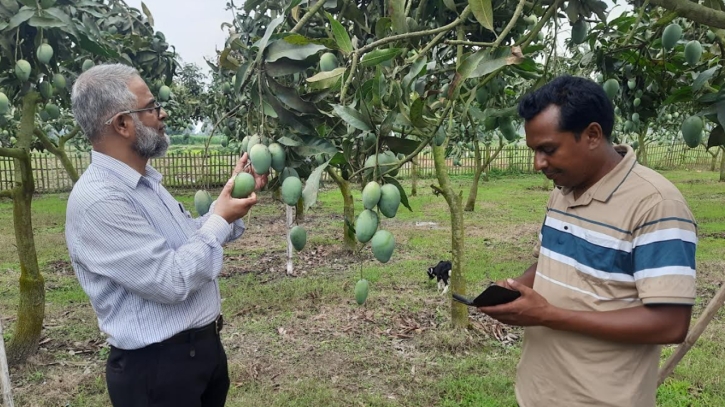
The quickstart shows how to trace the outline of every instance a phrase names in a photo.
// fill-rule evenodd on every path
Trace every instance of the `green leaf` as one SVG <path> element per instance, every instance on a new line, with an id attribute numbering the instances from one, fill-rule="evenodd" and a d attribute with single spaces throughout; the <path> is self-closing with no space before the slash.
<path id="1" fill-rule="evenodd" d="M 692 87 L 688 86 L 683 86 L 672 93 L 662 104 L 665 105 L 682 102 L 688 100 L 692 100 Z"/>
<path id="2" fill-rule="evenodd" d="M 330 159 L 329 164 L 332 165 L 338 165 L 345 164 L 349 161 L 346 160 L 344 153 L 338 152 Z"/>
<path id="3" fill-rule="evenodd" d="M 302 140 L 300 138 L 295 135 L 291 134 L 289 135 L 280 137 L 277 140 L 278 143 L 289 147 L 295 147 L 300 146 L 304 144 Z"/>
<path id="4" fill-rule="evenodd" d="M 475 78 L 483 76 L 509 65 L 516 65 L 521 64 L 526 61 L 519 47 L 513 47 L 510 54 L 506 56 L 493 59 L 488 59 L 484 58 L 478 65 L 468 78 Z"/>
<path id="5" fill-rule="evenodd" d="M 276 97 L 270 93 L 268 89 L 264 88 L 263 98 L 274 110 L 281 122 L 289 126 L 297 132 L 301 134 L 314 134 L 313 130 L 308 125 L 304 119 L 298 116 L 284 107 Z"/>
<path id="6" fill-rule="evenodd" d="M 300 4 L 301 4 L 302 0 L 294 0 L 290 2 L 290 4 L 286 7 L 285 11 L 289 13 L 292 9 L 296 7 Z"/>
<path id="7" fill-rule="evenodd" d="M 392 20 L 388 17 L 382 17 L 376 22 L 375 29 L 375 36 L 379 39 L 386 37 L 388 30 L 390 30 L 392 26 Z"/>
<path id="8" fill-rule="evenodd" d="M 143 12 L 146 16 L 148 20 L 150 26 L 154 27 L 154 20 L 152 15 L 150 11 L 143 1 L 141 3 L 142 10 Z"/>
<path id="9" fill-rule="evenodd" d="M 407 155 L 413 153 L 418 146 L 420 142 L 414 140 L 387 136 L 382 138 L 383 142 L 390 148 L 390 150 L 397 154 L 401 153 Z"/>
<path id="10" fill-rule="evenodd" d="M 323 153 L 330 155 L 337 154 L 338 150 L 330 141 L 315 135 L 299 135 L 299 136 L 303 143 L 301 146 L 294 148 L 294 151 L 301 156 L 308 157 Z"/>
<path id="11" fill-rule="evenodd" d="M 326 89 L 334 86 L 339 82 L 346 70 L 346 67 L 340 67 L 331 71 L 321 72 L 313 76 L 306 79 L 306 81 L 314 84 L 317 89 Z"/>
<path id="12" fill-rule="evenodd" d="M 302 72 L 316 64 L 317 57 L 312 57 L 303 61 L 292 60 L 285 58 L 281 58 L 275 62 L 269 63 L 270 62 L 264 64 L 265 71 L 269 76 L 278 77 L 292 74 Z"/>
<path id="13" fill-rule="evenodd" d="M 57 7 L 53 7 L 43 10 L 44 14 L 48 14 L 54 17 L 58 20 L 63 22 L 72 28 L 73 22 L 70 16 L 66 12 L 61 9 Z"/>
<path id="14" fill-rule="evenodd" d="M 408 90 L 411 82 L 421 73 L 425 74 L 426 70 L 425 71 L 425 66 L 427 62 L 427 57 L 424 55 L 418 59 L 411 67 L 409 72 L 405 76 L 402 81 L 403 89 Z"/>
<path id="15" fill-rule="evenodd" d="M 37 8 L 37 4 L 35 0 L 17 0 L 25 6 L 29 7 L 34 9 Z"/>
<path id="16" fill-rule="evenodd" d="M 319 113 L 318 109 L 313 104 L 302 99 L 294 88 L 287 87 L 280 84 L 270 77 L 268 77 L 267 80 L 269 86 L 272 91 L 277 97 L 278 99 L 291 108 L 296 110 L 302 113 L 315 114 Z"/>
<path id="17" fill-rule="evenodd" d="M 31 9 L 27 7 L 23 7 L 11 18 L 8 25 L 5 30 L 8 31 L 13 30 L 18 27 L 23 23 L 27 21 L 35 15 L 35 10 Z"/>
<path id="18" fill-rule="evenodd" d="M 55 18 L 33 16 L 28 22 L 30 26 L 42 28 L 54 28 L 66 26 L 66 24 L 60 21 Z"/>
<path id="19" fill-rule="evenodd" d="M 329 164 L 329 160 L 315 169 L 310 175 L 305 182 L 305 186 L 302 192 L 302 198 L 303 196 L 305 210 L 307 210 L 316 203 L 319 188 L 319 184 L 321 176 Z"/>
<path id="20" fill-rule="evenodd" d="M 393 27 L 396 33 L 402 34 L 407 32 L 407 26 L 405 10 L 405 6 L 406 0 L 387 0 L 389 10 L 388 14 L 391 18 Z"/>
<path id="21" fill-rule="evenodd" d="M 292 44 L 284 39 L 280 39 L 269 44 L 267 51 L 266 62 L 274 62 L 283 57 L 294 60 L 304 60 L 314 55 L 319 51 L 327 49 L 327 47 L 312 43 L 302 45 Z"/>
<path id="22" fill-rule="evenodd" d="M 708 140 L 707 147 L 708 151 L 711 147 L 721 146 L 725 146 L 725 130 L 722 125 L 719 125 L 713 129 L 710 134 Z"/>
<path id="23" fill-rule="evenodd" d="M 334 19 L 332 15 L 328 13 L 327 15 L 331 25 L 333 36 L 335 39 L 336 43 L 339 48 L 344 54 L 349 55 L 353 50 L 352 44 L 349 35 L 345 29 L 338 21 Z"/>
<path id="24" fill-rule="evenodd" d="M 427 124 L 423 116 L 423 113 L 425 105 L 425 101 L 421 98 L 416 98 L 413 102 L 410 108 L 410 118 L 411 122 L 415 127 L 419 128 L 423 128 L 427 126 Z"/>
<path id="25" fill-rule="evenodd" d="M 721 101 L 716 104 L 717 112 L 717 116 L 719 123 L 721 126 L 725 126 L 725 101 Z"/>
<path id="26" fill-rule="evenodd" d="M 238 94 L 240 92 L 242 84 L 245 82 L 250 73 L 251 61 L 247 61 L 247 62 L 241 65 L 238 69 L 235 75 L 234 92 Z"/>
<path id="27" fill-rule="evenodd" d="M 119 57 L 118 53 L 94 41 L 89 38 L 84 34 L 78 32 L 79 43 L 80 47 L 85 50 L 93 54 L 110 58 L 117 58 Z"/>
<path id="28" fill-rule="evenodd" d="M 383 122 L 380 126 L 379 130 L 379 134 L 383 136 L 388 136 L 391 132 L 397 116 L 399 114 L 394 111 L 389 111 L 386 117 Z"/>
<path id="29" fill-rule="evenodd" d="M 412 212 L 413 211 L 408 201 L 408 199 L 405 191 L 401 185 L 395 178 L 388 176 L 384 176 L 383 178 L 385 183 L 389 183 L 396 186 L 400 193 L 401 197 L 401 204 Z"/>
<path id="30" fill-rule="evenodd" d="M 18 4 L 16 0 L 0 0 L 0 5 L 1 5 L 5 8 L 11 13 L 15 14 L 18 10 Z"/>
<path id="31" fill-rule="evenodd" d="M 260 62 L 263 56 L 265 50 L 267 46 L 268 42 L 275 30 L 284 20 L 285 16 L 281 15 L 270 22 L 267 27 L 264 36 L 254 45 L 258 48 L 258 52 L 255 60 L 255 64 Z"/>
<path id="32" fill-rule="evenodd" d="M 373 127 L 369 124 L 361 113 L 349 107 L 340 105 L 332 105 L 335 113 L 347 123 L 353 127 L 365 131 L 373 131 Z"/>
<path id="33" fill-rule="evenodd" d="M 455 1 L 456 0 L 443 0 L 444 5 L 450 10 L 454 12 L 457 12 Z"/>
<path id="34" fill-rule="evenodd" d="M 469 0 L 469 5 L 473 14 L 480 24 L 484 27 L 493 32 L 493 13 L 492 4 L 491 0 Z"/>
<path id="35" fill-rule="evenodd" d="M 399 48 L 389 48 L 385 49 L 377 49 L 365 54 L 360 62 L 363 67 L 369 67 L 377 65 L 381 63 L 392 59 L 396 57 L 401 53 L 402 53 L 403 49 Z"/>
<path id="36" fill-rule="evenodd" d="M 710 79 L 714 74 L 718 68 L 718 66 L 714 67 L 700 73 L 695 80 L 692 86 L 692 90 L 695 92 L 699 91 L 704 85 L 706 81 Z"/>
<path id="37" fill-rule="evenodd" d="M 253 10 L 258 6 L 264 2 L 264 0 L 248 0 L 244 1 L 244 11 L 249 12 Z"/>

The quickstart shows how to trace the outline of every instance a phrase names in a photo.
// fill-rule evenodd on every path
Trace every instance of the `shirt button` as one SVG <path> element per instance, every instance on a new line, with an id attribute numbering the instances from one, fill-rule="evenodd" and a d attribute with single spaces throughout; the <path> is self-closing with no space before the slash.
<path id="1" fill-rule="evenodd" d="M 568 226 L 564 226 L 564 230 L 568 230 Z"/>

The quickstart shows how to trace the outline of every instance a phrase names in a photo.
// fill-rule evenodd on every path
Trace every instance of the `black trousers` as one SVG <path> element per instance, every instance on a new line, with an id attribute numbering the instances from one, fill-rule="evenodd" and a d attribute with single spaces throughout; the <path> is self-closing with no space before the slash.
<path id="1" fill-rule="evenodd" d="M 154 344 L 138 350 L 123 350 L 112 347 L 106 366 L 106 378 L 109 395 L 114 407 L 222 407 L 225 403 L 230 383 L 228 373 L 227 358 L 218 334 L 196 338 L 192 335 L 182 342 Z"/>

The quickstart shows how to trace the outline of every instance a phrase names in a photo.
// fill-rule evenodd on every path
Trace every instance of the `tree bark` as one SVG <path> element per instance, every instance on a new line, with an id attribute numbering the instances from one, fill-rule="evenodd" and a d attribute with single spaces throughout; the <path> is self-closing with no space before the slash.
<path id="1" fill-rule="evenodd" d="M 417 188 L 418 170 L 417 159 L 412 159 L 411 162 L 411 173 L 412 181 L 411 196 L 417 196 Z"/>
<path id="2" fill-rule="evenodd" d="M 648 166 L 647 151 L 647 147 L 645 141 L 646 133 L 646 129 L 638 134 L 638 142 L 637 159 L 641 165 Z"/>
<path id="3" fill-rule="evenodd" d="M 80 128 L 77 124 L 74 129 L 66 135 L 60 138 L 58 146 L 55 146 L 41 129 L 35 128 L 34 133 L 41 141 L 46 149 L 56 156 L 61 162 L 69 177 L 74 184 L 78 181 L 79 176 L 77 171 L 68 157 L 64 148 L 66 142 L 76 136 L 80 132 Z"/>
<path id="4" fill-rule="evenodd" d="M 356 245 L 355 235 L 354 234 L 351 226 L 354 225 L 355 219 L 355 213 L 354 202 L 349 182 L 339 175 L 328 165 L 326 171 L 338 186 L 343 197 L 344 207 L 343 244 L 348 251 L 354 252 Z"/>
<path id="5" fill-rule="evenodd" d="M 451 216 L 451 257 L 452 267 L 450 281 L 451 292 L 465 295 L 466 291 L 466 284 L 463 277 L 462 268 L 464 248 L 464 230 L 462 200 L 462 192 L 456 195 L 453 189 L 447 169 L 445 159 L 445 143 L 441 146 L 433 146 L 433 154 L 437 178 L 438 180 L 440 189 L 448 205 Z M 454 328 L 465 328 L 469 326 L 468 311 L 465 305 L 451 299 L 451 321 Z"/>
<path id="6" fill-rule="evenodd" d="M 669 10 L 677 12 L 679 16 L 684 17 L 692 21 L 717 28 L 725 29 L 725 12 L 717 10 L 686 0 L 650 0 L 650 3 L 654 4 Z"/>
<path id="7" fill-rule="evenodd" d="M 478 187 L 482 173 L 498 155 L 502 150 L 504 146 L 502 142 L 492 156 L 490 154 L 490 147 L 487 146 L 486 151 L 486 162 L 481 163 L 482 159 L 479 148 L 478 142 L 474 140 L 476 169 L 474 175 L 474 179 L 470 189 L 466 204 L 464 210 L 470 212 L 474 211 Z"/>
<path id="8" fill-rule="evenodd" d="M 715 153 L 711 153 L 712 157 L 710 168 L 710 171 L 714 172 L 715 170 L 716 172 L 718 158 L 719 158 L 720 149 L 717 149 L 716 148 Z"/>
<path id="9" fill-rule="evenodd" d="M 20 296 L 17 320 L 12 338 L 8 346 L 8 357 L 10 364 L 19 364 L 25 362 L 27 358 L 36 352 L 41 334 L 45 303 L 44 280 L 39 270 L 32 225 L 32 200 L 35 189 L 29 153 L 35 126 L 34 122 L 36 105 L 39 98 L 37 92 L 30 92 L 23 98 L 23 108 L 18 141 L 18 146 L 22 153 L 19 157 L 15 158 L 16 183 L 16 189 L 13 195 L 14 211 L 14 226 L 21 271 L 19 282 L 19 288 Z"/>
<path id="10" fill-rule="evenodd" d="M 722 151 L 721 155 L 720 153 L 721 159 L 720 175 L 719 180 L 721 182 L 725 182 L 725 147 L 720 147 Z"/>

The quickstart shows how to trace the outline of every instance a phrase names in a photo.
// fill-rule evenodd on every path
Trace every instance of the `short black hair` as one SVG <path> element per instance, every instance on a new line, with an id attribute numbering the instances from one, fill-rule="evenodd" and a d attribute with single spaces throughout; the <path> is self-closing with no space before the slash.
<path id="1" fill-rule="evenodd" d="M 560 108 L 560 115 L 559 130 L 573 132 L 576 139 L 580 139 L 582 131 L 594 121 L 600 125 L 605 136 L 610 142 L 614 121 L 614 106 L 604 91 L 602 86 L 587 78 L 565 75 L 560 76 L 533 92 L 524 96 L 518 106 L 518 114 L 527 121 L 532 119 L 553 104 Z"/>

